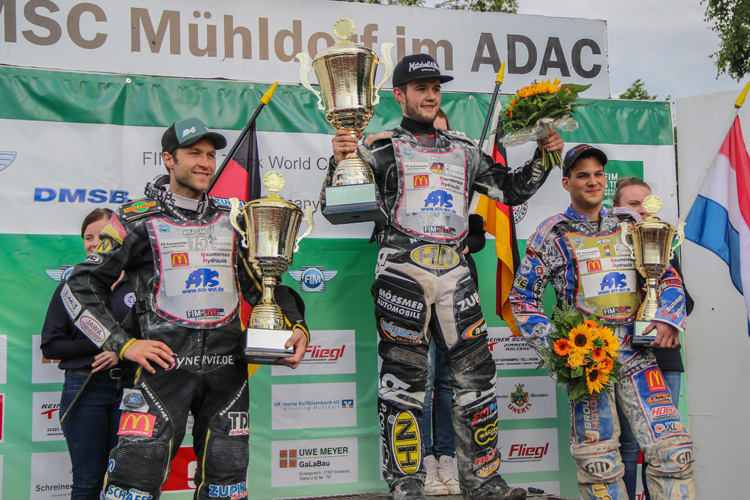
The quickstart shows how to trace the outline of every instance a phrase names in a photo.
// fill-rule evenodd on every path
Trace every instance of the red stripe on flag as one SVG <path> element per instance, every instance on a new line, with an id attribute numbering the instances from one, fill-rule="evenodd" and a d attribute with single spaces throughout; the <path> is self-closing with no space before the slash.
<path id="1" fill-rule="evenodd" d="M 728 158 L 731 166 L 736 172 L 738 196 L 738 202 L 741 213 L 749 228 L 750 226 L 750 161 L 743 137 L 739 116 L 735 120 L 722 146 L 720 153 Z"/>
<path id="2" fill-rule="evenodd" d="M 220 176 L 210 191 L 210 196 L 222 198 L 228 198 L 235 197 L 244 202 L 248 201 L 247 187 L 249 180 L 249 172 L 233 159 L 230 159 Z"/>

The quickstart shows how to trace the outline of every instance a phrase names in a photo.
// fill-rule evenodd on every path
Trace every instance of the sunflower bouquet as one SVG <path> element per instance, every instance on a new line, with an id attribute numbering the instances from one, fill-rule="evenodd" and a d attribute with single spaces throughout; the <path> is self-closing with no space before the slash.
<path id="1" fill-rule="evenodd" d="M 591 85 L 561 84 L 560 79 L 556 79 L 533 83 L 518 90 L 511 100 L 502 110 L 500 116 L 503 122 L 503 145 L 510 146 L 523 143 L 533 140 L 545 138 L 551 129 L 570 131 L 576 130 L 578 125 L 572 117 L 573 109 L 587 104 L 577 103 L 578 94 L 589 88 Z M 543 167 L 548 170 L 554 166 L 563 164 L 560 152 L 549 152 L 543 149 L 542 160 Z"/>
<path id="2" fill-rule="evenodd" d="M 618 359 L 619 342 L 612 329 L 602 325 L 593 315 L 586 318 L 580 311 L 569 308 L 561 309 L 555 306 L 552 321 L 557 329 L 549 334 L 548 346 L 540 349 L 541 360 L 539 366 L 543 366 L 555 374 L 558 384 L 569 393 L 572 401 L 578 401 L 590 395 L 599 395 L 600 391 L 611 392 L 610 380 L 614 380 L 621 365 Z"/>

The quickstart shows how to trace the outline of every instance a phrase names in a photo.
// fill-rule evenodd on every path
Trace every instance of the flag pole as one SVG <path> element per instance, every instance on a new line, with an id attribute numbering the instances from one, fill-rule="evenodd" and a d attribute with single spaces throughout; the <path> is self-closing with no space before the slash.
<path id="1" fill-rule="evenodd" d="M 505 61 L 501 65 L 496 77 L 494 89 L 489 108 L 483 127 L 480 137 L 478 148 L 482 150 L 486 134 L 492 118 L 493 112 L 499 91 L 504 78 L 505 66 Z"/>
<path id="2" fill-rule="evenodd" d="M 210 192 L 222 172 L 231 159 L 242 142 L 251 129 L 261 111 L 268 103 L 271 99 L 279 83 L 275 82 L 263 95 L 258 106 L 241 132 L 237 140 L 227 154 L 221 165 L 217 170 L 206 192 Z"/>
<path id="3" fill-rule="evenodd" d="M 750 90 L 750 80 L 739 95 L 735 102 L 733 112 L 724 128 L 724 132 L 720 137 L 718 143 L 713 150 L 713 154 L 709 158 L 708 163 L 706 163 L 699 179 L 688 203 L 685 205 L 688 209 L 683 211 L 679 218 L 678 223 L 685 222 L 689 212 L 689 207 L 692 207 L 697 198 L 700 191 L 712 167 L 714 160 L 719 153 L 724 142 L 740 110 L 743 105 L 747 95 Z"/>

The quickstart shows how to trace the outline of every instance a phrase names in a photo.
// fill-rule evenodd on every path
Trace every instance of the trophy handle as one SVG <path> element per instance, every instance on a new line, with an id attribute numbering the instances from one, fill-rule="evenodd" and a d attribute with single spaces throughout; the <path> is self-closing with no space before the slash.
<path id="1" fill-rule="evenodd" d="M 229 198 L 231 208 L 230 213 L 230 221 L 233 227 L 241 236 L 240 240 L 240 244 L 246 249 L 248 248 L 246 230 L 240 226 L 238 220 L 238 216 L 242 216 L 242 204 L 238 198 Z"/>
<path id="2" fill-rule="evenodd" d="M 325 109 L 322 103 L 322 97 L 321 92 L 313 88 L 309 81 L 308 76 L 312 69 L 311 58 L 306 52 L 300 52 L 294 57 L 301 63 L 299 75 L 300 80 L 304 87 L 317 96 L 318 100 L 318 106 L 320 110 L 325 110 Z"/>
<path id="3" fill-rule="evenodd" d="M 380 83 L 376 85 L 374 93 L 373 106 L 379 103 L 380 100 L 379 91 L 383 84 L 390 78 L 393 73 L 394 66 L 391 55 L 391 51 L 394 45 L 393 43 L 388 42 L 381 45 L 381 62 L 385 65 L 386 71 Z"/>
<path id="4" fill-rule="evenodd" d="M 670 260 L 674 259 L 675 251 L 685 240 L 684 229 L 686 222 L 682 221 L 683 222 L 679 222 L 676 232 L 675 237 L 672 244 L 670 252 Z"/>
<path id="5" fill-rule="evenodd" d="M 632 243 L 628 242 L 627 238 L 628 234 L 632 236 L 630 229 L 630 224 L 626 222 L 620 222 L 621 231 L 621 239 L 624 245 L 625 245 L 630 249 L 631 258 L 635 259 L 634 247 Z"/>
<path id="6" fill-rule="evenodd" d="M 313 219 L 313 213 L 317 210 L 310 204 L 306 209 L 306 213 L 303 219 L 308 225 L 306 231 L 300 236 L 296 239 L 294 248 L 293 253 L 297 252 L 299 248 L 299 243 L 301 240 L 312 232 L 314 224 Z"/>

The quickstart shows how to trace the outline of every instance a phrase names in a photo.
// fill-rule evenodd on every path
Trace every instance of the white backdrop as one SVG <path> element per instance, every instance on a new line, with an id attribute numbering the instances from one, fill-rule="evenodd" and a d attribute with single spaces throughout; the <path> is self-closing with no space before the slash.
<path id="1" fill-rule="evenodd" d="M 691 242 L 682 245 L 683 267 L 686 283 L 695 302 L 695 308 L 687 320 L 685 346 L 689 422 L 695 445 L 696 480 L 699 498 L 748 498 L 746 479 L 750 438 L 746 425 L 750 411 L 750 389 L 746 380 L 750 355 L 750 340 L 748 336 L 744 301 L 731 282 L 727 265 L 715 254 Z M 740 93 L 740 89 L 734 91 L 677 100 L 677 117 L 680 205 L 681 211 L 686 211 L 704 166 L 709 165 L 727 133 L 734 102 Z M 745 108 L 740 113 L 746 145 L 750 143 L 750 109 Z"/>

